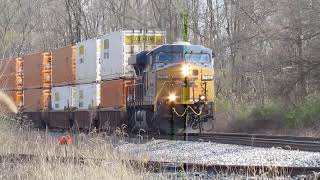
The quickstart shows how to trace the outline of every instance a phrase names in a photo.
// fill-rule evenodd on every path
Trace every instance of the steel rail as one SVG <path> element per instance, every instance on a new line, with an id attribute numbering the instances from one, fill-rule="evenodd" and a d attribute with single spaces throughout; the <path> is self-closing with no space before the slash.
<path id="1" fill-rule="evenodd" d="M 238 133 L 214 133 L 202 134 L 192 133 L 187 134 L 181 133 L 182 134 L 166 135 L 160 135 L 156 134 L 148 135 L 156 139 L 161 139 L 180 140 L 191 141 L 212 142 L 228 144 L 244 145 L 248 146 L 261 147 L 265 147 L 272 148 L 270 147 L 281 148 L 291 150 L 296 150 L 316 152 L 320 152 L 320 138 L 308 137 L 283 136 L 275 135 L 250 134 Z"/>
<path id="2" fill-rule="evenodd" d="M 210 173 L 216 174 L 223 173 L 228 174 L 257 175 L 262 175 L 270 177 L 275 177 L 283 175 L 297 176 L 298 175 L 311 175 L 316 172 L 320 172 L 320 167 L 291 167 L 269 166 L 255 166 L 233 165 L 202 164 L 196 163 L 172 162 L 151 161 L 147 161 L 133 160 L 124 159 L 118 162 L 111 161 L 106 159 L 92 158 L 74 157 L 52 156 L 45 156 L 30 154 L 5 154 L 0 156 L 0 163 L 10 164 L 25 163 L 30 161 L 43 160 L 49 162 L 73 163 L 76 164 L 86 164 L 89 160 L 90 164 L 94 163 L 100 165 L 103 163 L 114 164 L 121 163 L 124 165 L 129 165 L 134 168 L 143 169 L 149 172 L 160 173 L 167 172 Z"/>

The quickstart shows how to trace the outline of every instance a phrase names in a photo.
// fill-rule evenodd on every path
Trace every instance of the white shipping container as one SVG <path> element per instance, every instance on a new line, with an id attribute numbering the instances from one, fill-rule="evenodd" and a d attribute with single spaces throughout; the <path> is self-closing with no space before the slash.
<path id="1" fill-rule="evenodd" d="M 79 109 L 88 109 L 91 107 L 99 106 L 100 102 L 100 97 L 101 99 L 100 92 L 100 84 L 98 83 L 93 83 L 89 84 L 84 84 L 76 85 L 75 106 Z"/>
<path id="2" fill-rule="evenodd" d="M 115 79 L 123 77 L 134 77 L 134 70 L 132 66 L 128 64 L 128 58 L 134 54 L 138 53 L 145 50 L 150 50 L 159 46 L 165 43 L 165 31 L 143 30 L 121 30 L 123 31 L 113 32 L 107 35 L 101 36 L 101 48 L 102 46 L 101 55 L 101 61 L 100 59 L 101 67 L 101 79 L 106 80 L 111 79 Z"/>
<path id="3" fill-rule="evenodd" d="M 51 106 L 53 110 L 64 110 L 64 108 L 70 107 L 74 107 L 75 105 L 75 99 L 74 95 L 75 91 L 74 87 L 70 86 L 64 86 L 62 87 L 52 87 L 52 94 L 51 99 L 52 106 Z"/>
<path id="4" fill-rule="evenodd" d="M 100 53 L 101 48 L 100 39 L 90 39 L 76 44 L 76 82 L 79 83 L 89 83 L 101 80 L 100 73 L 100 59 L 101 51 Z"/>

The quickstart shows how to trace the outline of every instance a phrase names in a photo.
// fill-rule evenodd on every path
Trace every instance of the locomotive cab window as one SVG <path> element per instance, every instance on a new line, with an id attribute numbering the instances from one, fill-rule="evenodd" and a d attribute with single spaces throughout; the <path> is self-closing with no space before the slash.
<path id="1" fill-rule="evenodd" d="M 183 60 L 182 53 L 174 52 L 160 52 L 155 55 L 156 62 L 165 63 L 175 63 L 182 62 Z"/>
<path id="2" fill-rule="evenodd" d="M 196 53 L 188 52 L 185 54 L 185 58 L 187 62 L 200 63 L 210 63 L 211 61 L 210 54 L 206 53 Z"/>

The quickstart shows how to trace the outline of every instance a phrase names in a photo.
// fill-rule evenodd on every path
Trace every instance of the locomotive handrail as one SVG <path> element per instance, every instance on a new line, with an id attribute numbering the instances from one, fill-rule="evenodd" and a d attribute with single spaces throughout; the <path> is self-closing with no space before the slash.
<path id="1" fill-rule="evenodd" d="M 184 112 L 181 114 L 178 113 L 174 107 L 172 108 L 175 114 L 179 117 L 183 117 L 186 113 L 188 109 L 192 109 L 191 110 L 196 116 L 200 116 L 202 113 L 202 107 L 199 112 L 198 114 L 192 107 L 188 105 L 187 108 L 185 108 Z"/>

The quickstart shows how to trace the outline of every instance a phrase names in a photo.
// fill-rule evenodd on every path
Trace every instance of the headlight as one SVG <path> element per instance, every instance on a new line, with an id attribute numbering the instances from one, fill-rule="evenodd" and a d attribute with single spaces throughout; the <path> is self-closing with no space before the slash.
<path id="1" fill-rule="evenodd" d="M 209 80 L 213 80 L 213 75 L 202 75 L 202 80 L 204 81 Z"/>
<path id="2" fill-rule="evenodd" d="M 200 95 L 200 100 L 203 101 L 205 100 L 205 96 L 203 94 L 201 97 Z"/>
<path id="3" fill-rule="evenodd" d="M 168 98 L 170 102 L 175 102 L 177 98 L 178 97 L 174 94 L 170 94 Z"/>
<path id="4" fill-rule="evenodd" d="M 186 64 L 182 66 L 182 72 L 181 72 L 184 77 L 186 77 L 190 75 L 190 66 Z"/>

